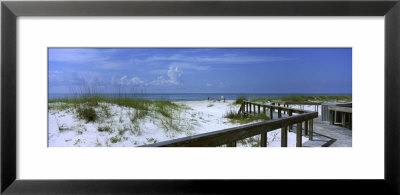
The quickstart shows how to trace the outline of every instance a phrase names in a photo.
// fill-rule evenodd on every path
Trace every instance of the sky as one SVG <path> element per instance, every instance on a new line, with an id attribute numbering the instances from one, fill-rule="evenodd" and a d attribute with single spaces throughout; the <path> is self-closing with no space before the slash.
<path id="1" fill-rule="evenodd" d="M 48 69 L 49 93 L 72 93 L 84 88 L 90 88 L 102 93 L 242 93 L 280 93 L 299 94 L 304 93 L 309 94 L 313 93 L 320 94 L 352 94 L 352 48 L 347 48 L 48 48 Z"/>

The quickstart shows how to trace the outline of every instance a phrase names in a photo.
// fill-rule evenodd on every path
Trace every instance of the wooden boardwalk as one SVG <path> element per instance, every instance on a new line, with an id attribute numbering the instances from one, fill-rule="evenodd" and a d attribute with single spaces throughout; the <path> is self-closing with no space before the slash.
<path id="1" fill-rule="evenodd" d="M 321 117 L 319 116 L 318 118 L 314 119 L 314 123 L 313 140 L 310 140 L 304 143 L 303 142 L 303 147 L 352 147 L 352 130 L 336 125 L 330 125 L 329 121 L 321 121 Z M 296 125 L 294 125 L 293 129 L 293 133 L 296 133 Z M 286 117 L 289 115 L 284 115 L 281 117 Z M 303 130 L 302 135 L 304 136 L 304 127 Z M 277 116 L 277 113 L 273 114 Z"/>
<path id="2" fill-rule="evenodd" d="M 287 135 L 289 130 L 296 133 L 296 147 L 352 147 L 352 131 L 343 127 L 329 124 L 329 122 L 321 121 L 317 111 L 313 111 L 291 108 L 285 105 L 281 106 L 272 104 L 268 105 L 244 101 L 238 112 L 240 114 L 266 114 L 271 120 L 264 121 L 226 129 L 175 139 L 143 146 L 146 147 L 212 147 L 224 145 L 228 147 L 236 147 L 237 141 L 257 135 L 261 135 L 260 144 L 261 147 L 267 147 L 267 133 L 275 130 L 280 129 L 281 133 L 281 147 L 287 147 L 288 143 Z M 304 136 L 310 139 L 304 143 L 301 141 Z"/>

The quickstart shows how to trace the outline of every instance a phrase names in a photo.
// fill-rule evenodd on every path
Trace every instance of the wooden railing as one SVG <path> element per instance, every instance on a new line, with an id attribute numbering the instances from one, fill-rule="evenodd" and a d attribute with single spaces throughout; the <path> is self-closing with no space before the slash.
<path id="1" fill-rule="evenodd" d="M 329 113 L 330 119 L 330 124 L 333 125 L 335 124 L 335 114 L 337 117 L 336 113 L 339 113 L 341 116 L 341 125 L 344 127 L 346 127 L 346 117 L 348 120 L 348 125 L 349 129 L 352 129 L 352 109 L 351 107 L 341 106 L 329 106 L 328 108 L 330 115 Z"/>
<path id="2" fill-rule="evenodd" d="M 256 105 L 258 108 L 258 113 L 261 113 L 261 106 L 263 109 L 263 113 L 266 114 L 266 110 L 268 107 L 271 120 L 250 124 L 232 128 L 191 136 L 170 140 L 148 145 L 143 145 L 146 147 L 212 147 L 225 145 L 229 147 L 236 147 L 237 141 L 261 134 L 260 145 L 262 147 L 267 147 L 267 133 L 280 128 L 281 130 L 281 147 L 287 147 L 287 135 L 289 130 L 293 129 L 293 125 L 296 124 L 296 147 L 302 147 L 302 128 L 304 122 L 304 129 L 305 135 L 309 135 L 309 139 L 312 140 L 313 130 L 313 119 L 318 117 L 318 113 L 315 112 L 272 105 L 260 104 L 246 101 L 242 103 L 239 112 L 245 114 L 251 114 L 256 113 Z M 278 112 L 278 118 L 273 121 L 273 113 L 276 109 Z M 286 111 L 290 115 L 286 117 L 282 117 L 282 111 Z M 294 113 L 298 113 L 295 115 L 291 115 Z M 251 107 L 255 108 L 252 111 Z"/>

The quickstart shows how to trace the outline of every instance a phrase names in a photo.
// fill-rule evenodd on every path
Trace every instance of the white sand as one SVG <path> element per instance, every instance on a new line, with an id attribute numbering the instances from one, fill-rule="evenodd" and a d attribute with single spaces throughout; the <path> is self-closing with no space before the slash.
<path id="1" fill-rule="evenodd" d="M 172 122 L 182 131 L 166 130 L 162 122 L 166 122 L 161 115 L 155 115 L 147 116 L 139 122 L 135 124 L 131 122 L 130 118 L 135 109 L 117 106 L 112 104 L 100 104 L 105 107 L 109 107 L 112 118 L 102 117 L 94 123 L 92 122 L 87 123 L 83 120 L 77 118 L 73 108 L 62 111 L 54 110 L 49 110 L 49 147 L 69 147 L 73 146 L 80 147 L 102 147 L 106 146 L 119 147 L 127 147 L 138 146 L 198 134 L 240 126 L 241 124 L 232 123 L 227 119 L 222 116 L 231 109 L 237 111 L 240 105 L 232 105 L 233 101 L 219 102 L 211 102 L 205 101 L 200 101 L 176 102 L 178 104 L 184 104 L 191 108 L 175 115 Z M 280 147 L 280 129 L 268 133 L 268 147 L 274 146 Z M 296 142 L 296 134 L 289 132 L 288 137 L 288 146 L 294 147 Z M 261 136 L 255 136 L 249 143 L 239 142 L 237 146 L 249 146 L 258 142 Z M 113 132 L 99 132 L 97 127 L 103 127 L 108 125 Z M 101 108 L 97 107 L 96 112 L 101 113 Z M 305 137 L 303 137 L 303 143 L 309 140 Z"/>

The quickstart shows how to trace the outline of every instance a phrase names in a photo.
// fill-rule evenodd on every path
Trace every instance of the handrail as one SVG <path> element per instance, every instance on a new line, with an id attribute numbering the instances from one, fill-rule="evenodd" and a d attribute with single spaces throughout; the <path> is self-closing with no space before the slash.
<path id="1" fill-rule="evenodd" d="M 281 128 L 281 147 L 287 147 L 287 130 L 291 129 L 292 125 L 297 123 L 297 132 L 296 147 L 302 147 L 302 124 L 304 121 L 304 127 L 305 135 L 307 135 L 310 129 L 310 134 L 309 139 L 312 140 L 313 123 L 313 119 L 318 117 L 318 112 L 309 111 L 277 106 L 260 104 L 246 101 L 242 103 L 239 111 L 245 112 L 245 105 L 255 105 L 266 108 L 267 107 L 271 110 L 278 109 L 278 116 L 281 116 L 280 112 L 284 110 L 289 112 L 289 116 L 283 118 L 279 117 L 278 119 L 265 121 L 221 130 L 170 140 L 156 143 L 142 146 L 143 147 L 213 147 L 227 144 L 227 146 L 236 147 L 236 141 L 261 134 L 261 146 L 266 147 L 267 132 Z M 291 113 L 300 113 L 297 115 L 292 116 Z"/>

